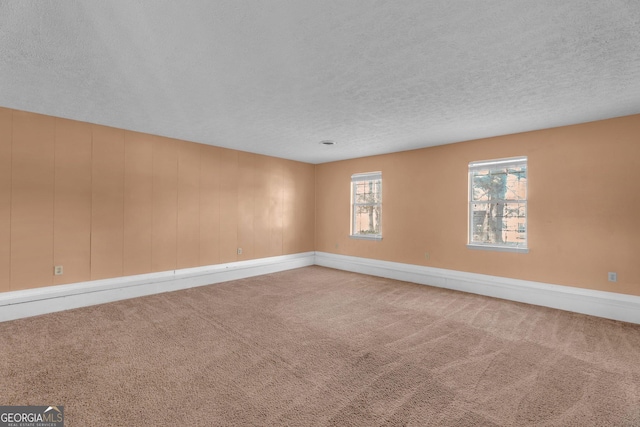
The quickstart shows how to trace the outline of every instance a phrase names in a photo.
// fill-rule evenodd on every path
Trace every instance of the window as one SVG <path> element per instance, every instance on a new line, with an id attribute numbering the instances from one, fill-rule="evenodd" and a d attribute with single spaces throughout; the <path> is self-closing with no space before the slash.
<path id="1" fill-rule="evenodd" d="M 382 193 L 382 176 L 381 172 L 369 172 L 371 173 L 354 174 L 351 178 L 351 197 L 352 201 L 351 212 L 351 236 L 354 237 L 378 240 L 382 238 L 381 229 Z"/>
<path id="2" fill-rule="evenodd" d="M 522 252 L 527 252 L 527 157 L 522 157 L 506 159 L 473 162 L 469 164 L 469 247 Z"/>

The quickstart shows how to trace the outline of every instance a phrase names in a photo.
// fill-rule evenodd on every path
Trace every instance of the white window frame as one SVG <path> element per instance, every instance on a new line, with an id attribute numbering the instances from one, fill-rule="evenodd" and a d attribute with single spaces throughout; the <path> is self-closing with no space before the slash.
<path id="1" fill-rule="evenodd" d="M 518 157 L 490 160 L 470 162 L 468 172 L 468 232 L 467 236 L 468 240 L 467 247 L 471 249 L 476 249 L 508 252 L 529 253 L 528 242 L 528 182 L 529 178 L 528 167 L 528 158 L 525 156 Z M 524 199 L 499 199 L 498 201 L 504 203 L 515 203 L 524 204 L 525 211 L 524 224 L 524 237 L 523 242 L 490 243 L 473 242 L 473 204 L 478 202 L 473 200 L 473 172 L 480 170 L 486 170 L 494 167 L 497 169 L 524 165 L 525 168 L 527 181 Z"/>
<path id="2" fill-rule="evenodd" d="M 375 171 L 377 172 L 372 172 L 353 174 L 351 177 L 351 203 L 350 216 L 351 220 L 350 233 L 351 238 L 371 240 L 382 240 L 382 171 Z M 357 206 L 379 206 L 379 233 L 375 234 L 360 234 L 356 229 Z M 379 202 L 375 203 L 356 203 L 355 197 L 356 195 L 356 183 L 363 181 L 371 181 L 374 180 L 380 180 L 379 193 Z"/>

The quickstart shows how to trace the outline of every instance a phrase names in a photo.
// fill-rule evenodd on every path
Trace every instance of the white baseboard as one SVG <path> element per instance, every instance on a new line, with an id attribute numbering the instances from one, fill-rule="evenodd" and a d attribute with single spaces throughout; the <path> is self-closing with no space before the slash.
<path id="1" fill-rule="evenodd" d="M 0 322 L 87 306 L 159 293 L 172 291 L 217 283 L 313 265 L 314 261 L 314 252 L 302 253 L 215 265 L 154 273 L 46 287 L 0 293 Z"/>
<path id="2" fill-rule="evenodd" d="M 63 285 L 0 293 L 0 322 L 98 304 L 228 281 L 313 265 L 319 265 L 349 271 L 483 295 L 633 323 L 640 324 L 640 297 L 614 293 L 450 270 L 320 252 L 308 252 L 296 254 L 201 267 Z"/>
<path id="3" fill-rule="evenodd" d="M 488 296 L 558 309 L 633 323 L 640 324 L 640 297 L 636 296 L 514 279 L 407 264 L 319 252 L 315 252 L 315 264 L 343 270 L 416 283 Z"/>

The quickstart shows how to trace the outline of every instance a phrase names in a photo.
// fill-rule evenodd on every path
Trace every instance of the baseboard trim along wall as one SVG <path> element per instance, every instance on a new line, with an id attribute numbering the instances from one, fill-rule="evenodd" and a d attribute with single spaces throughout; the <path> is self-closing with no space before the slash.
<path id="1" fill-rule="evenodd" d="M 499 298 L 633 323 L 640 324 L 640 297 L 501 277 L 393 262 L 319 252 L 307 252 L 295 254 L 200 267 L 54 286 L 0 293 L 0 322 L 126 299 L 223 282 L 313 265 L 318 265 L 348 271 Z"/>
<path id="2" fill-rule="evenodd" d="M 200 267 L 85 282 L 0 293 L 0 322 L 109 302 L 206 285 L 314 265 L 314 251 L 296 254 L 272 257 Z"/>
<path id="3" fill-rule="evenodd" d="M 557 285 L 444 269 L 341 255 L 316 251 L 315 264 L 322 266 L 354 272 L 466 292 L 553 308 L 632 323 L 640 324 L 640 297 L 636 296 Z"/>

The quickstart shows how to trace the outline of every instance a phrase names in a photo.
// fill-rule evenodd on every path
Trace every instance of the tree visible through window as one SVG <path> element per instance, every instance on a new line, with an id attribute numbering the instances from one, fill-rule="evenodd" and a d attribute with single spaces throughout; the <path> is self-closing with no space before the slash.
<path id="1" fill-rule="evenodd" d="M 352 175 L 352 206 L 351 235 L 360 237 L 380 239 L 381 237 L 382 189 L 382 177 L 381 172 L 365 173 Z"/>
<path id="2" fill-rule="evenodd" d="M 469 245 L 474 246 L 483 246 L 527 249 L 527 157 L 509 159 L 475 162 L 469 163 Z"/>

